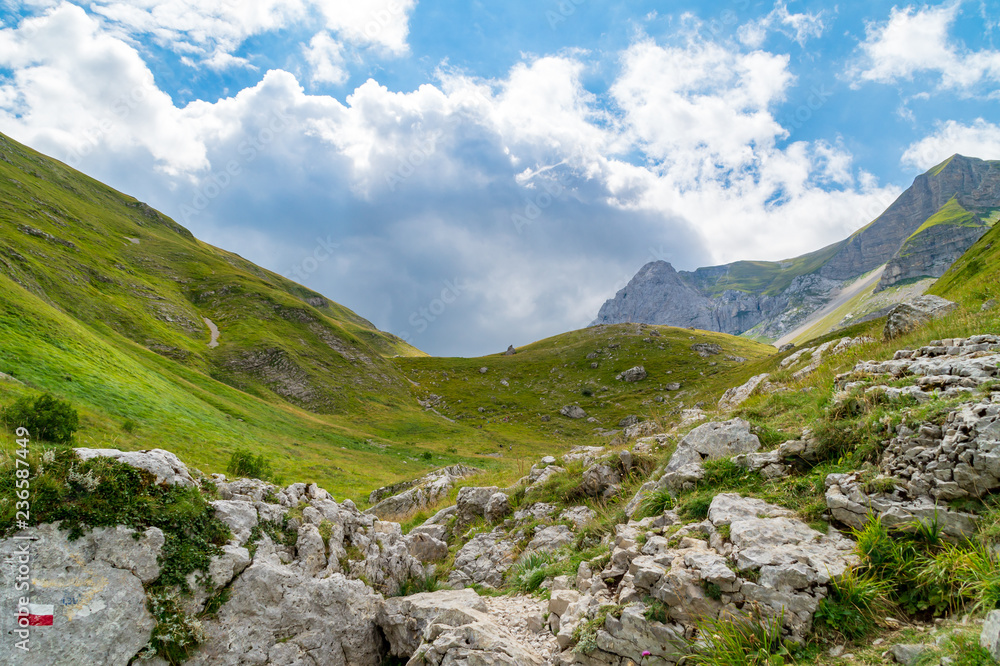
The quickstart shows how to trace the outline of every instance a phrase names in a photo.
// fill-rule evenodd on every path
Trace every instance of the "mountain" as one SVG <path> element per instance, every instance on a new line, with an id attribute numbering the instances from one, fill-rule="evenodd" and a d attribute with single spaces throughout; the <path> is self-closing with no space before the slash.
<path id="1" fill-rule="evenodd" d="M 828 317 L 830 326 L 842 323 L 852 310 L 867 305 L 873 312 L 910 293 L 905 287 L 921 279 L 939 277 L 996 222 L 1000 214 L 1000 161 L 988 161 L 956 155 L 920 176 L 880 216 L 845 240 L 799 257 L 778 262 L 740 261 L 725 265 L 678 272 L 668 262 L 658 261 L 645 265 L 628 284 L 602 306 L 593 324 L 632 322 L 693 327 L 768 340 L 782 339 L 797 332 L 822 333 L 813 326 L 819 318 Z M 872 295 L 888 290 L 881 298 Z"/>

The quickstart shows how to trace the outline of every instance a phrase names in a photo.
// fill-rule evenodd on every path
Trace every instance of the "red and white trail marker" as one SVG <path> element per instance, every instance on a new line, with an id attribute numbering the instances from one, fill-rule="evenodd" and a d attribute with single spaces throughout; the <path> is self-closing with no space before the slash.
<path id="1" fill-rule="evenodd" d="M 52 626 L 53 622 L 54 606 L 50 604 L 28 604 L 28 620 L 29 626 Z"/>

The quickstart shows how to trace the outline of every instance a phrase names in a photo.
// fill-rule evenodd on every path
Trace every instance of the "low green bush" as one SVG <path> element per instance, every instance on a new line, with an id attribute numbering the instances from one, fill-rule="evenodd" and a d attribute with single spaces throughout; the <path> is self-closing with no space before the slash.
<path id="1" fill-rule="evenodd" d="M 71 441 L 75 432 L 79 429 L 79 417 L 76 409 L 67 401 L 61 400 L 49 393 L 45 393 L 33 399 L 28 396 L 21 397 L 3 411 L 3 418 L 9 428 L 25 427 L 32 438 L 57 443 L 67 443 Z"/>
<path id="2" fill-rule="evenodd" d="M 280 478 L 275 475 L 270 459 L 262 454 L 255 456 L 247 449 L 238 448 L 232 454 L 227 469 L 227 473 L 236 477 L 254 478 L 280 485 Z"/>

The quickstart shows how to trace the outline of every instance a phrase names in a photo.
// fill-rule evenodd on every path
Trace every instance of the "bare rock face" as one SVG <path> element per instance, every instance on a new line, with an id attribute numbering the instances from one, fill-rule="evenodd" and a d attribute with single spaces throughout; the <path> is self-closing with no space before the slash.
<path id="1" fill-rule="evenodd" d="M 499 488 L 495 486 L 487 487 L 464 487 L 460 489 L 457 498 L 457 517 L 459 526 L 473 522 L 476 518 L 485 517 L 487 508 L 493 496 L 499 492 Z"/>
<path id="2" fill-rule="evenodd" d="M 381 662 L 381 637 L 376 629 L 375 620 L 383 599 L 362 581 L 349 579 L 338 572 L 324 578 L 307 577 L 295 567 L 283 564 L 270 543 L 260 545 L 253 564 L 230 586 L 231 597 L 218 613 L 217 619 L 205 624 L 207 639 L 188 663 L 194 666 L 225 666 L 250 663 L 264 663 L 287 666 L 308 662 L 330 666 L 378 666 Z"/>
<path id="3" fill-rule="evenodd" d="M 994 203 L 1000 194 L 1000 175 L 990 162 L 956 155 L 938 168 L 916 177 L 912 185 L 870 225 L 844 242 L 838 252 L 819 272 L 825 277 L 838 280 L 847 279 L 869 271 L 892 259 L 906 240 L 927 220 L 939 210 L 953 197 L 966 209 L 975 210 Z"/>
<path id="4" fill-rule="evenodd" d="M 957 306 L 953 303 L 937 296 L 925 295 L 897 305 L 890 312 L 883 333 L 883 338 L 888 341 L 911 331 L 949 313 Z"/>
<path id="5" fill-rule="evenodd" d="M 476 583 L 492 587 L 501 587 L 506 571 L 513 565 L 516 544 L 499 527 L 491 532 L 482 533 L 477 535 L 462 547 L 456 554 L 453 571 L 448 582 L 453 586 L 464 586 L 472 583 Z"/>
<path id="6" fill-rule="evenodd" d="M 18 535 L 37 538 L 33 542 L 11 538 L 0 540 L 0 557 L 3 567 L 0 582 L 0 605 L 5 611 L 0 623 L 5 638 L 0 643 L 0 663 L 30 666 L 75 666 L 85 654 L 87 663 L 115 666 L 125 666 L 149 642 L 155 622 L 147 609 L 143 582 L 154 579 L 159 572 L 156 561 L 163 544 L 163 534 L 158 530 L 148 530 L 139 541 L 132 538 L 132 530 L 125 528 L 95 530 L 74 541 L 68 541 L 68 533 L 50 523 L 22 531 Z M 25 548 L 30 550 L 31 603 L 54 606 L 54 615 L 52 627 L 30 627 L 30 650 L 25 652 L 15 647 L 18 602 L 20 594 L 14 587 Z"/>
<path id="7" fill-rule="evenodd" d="M 434 666 L 446 666 L 463 664 L 487 666 L 542 666 L 543 661 L 539 655 L 515 640 L 512 635 L 500 627 L 486 613 L 473 609 L 451 609 L 441 612 L 427 628 L 423 635 L 424 642 L 407 662 L 407 666 L 421 666 L 427 664 Z"/>

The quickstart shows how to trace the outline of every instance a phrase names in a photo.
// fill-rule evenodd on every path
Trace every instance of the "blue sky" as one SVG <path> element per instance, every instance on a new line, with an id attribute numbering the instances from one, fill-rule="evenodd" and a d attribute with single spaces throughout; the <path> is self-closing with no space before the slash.
<path id="1" fill-rule="evenodd" d="M 419 0 L 96 0 L 85 3 L 38 0 L 3 3 L 0 13 L 0 130 L 159 208 L 203 238 L 314 288 L 433 354 L 486 354 L 588 324 L 601 304 L 650 259 L 667 259 L 681 270 L 742 259 L 782 259 L 841 239 L 879 214 L 918 174 L 954 153 L 1000 159 L 1000 31 L 996 4 L 971 0 L 912 5 L 877 2 L 616 2 L 593 0 L 470 2 Z"/>

